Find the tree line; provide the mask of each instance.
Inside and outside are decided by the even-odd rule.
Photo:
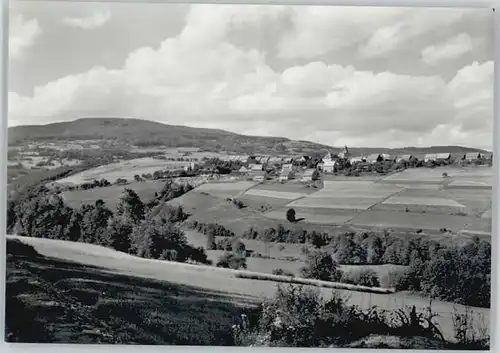
[[[109,247],[113,249],[142,257],[182,262],[209,263],[203,248],[195,248],[188,244],[186,236],[179,226],[179,222],[185,220],[186,216],[182,208],[165,205],[166,211],[162,212],[160,217],[155,217],[153,211],[157,203],[144,204],[136,192],[130,189],[125,188],[115,212],[110,211],[103,200],[97,200],[94,204],[83,205],[78,209],[70,208],[61,196],[53,192],[43,185],[39,185],[24,193],[11,195],[8,201],[7,214],[7,232],[25,236],[63,240],[87,243]],[[165,187],[159,197],[166,198],[171,196],[170,191],[175,194],[170,185]]]
[[[491,277],[491,243],[476,236],[464,245],[447,245],[418,234],[405,238],[386,232],[346,232],[342,234],[332,235],[326,232],[312,231],[296,227],[289,228],[281,225],[261,231],[251,227],[242,233],[241,238],[272,242],[304,244],[303,250],[307,261],[301,272],[302,277],[331,281],[339,281],[363,285],[377,285],[382,282],[399,290],[416,291],[435,298],[473,306],[490,307]],[[234,232],[219,224],[192,221],[187,224],[207,236],[207,249],[232,250],[231,245],[237,237]],[[390,271],[386,278],[379,278],[373,271],[363,268],[352,273],[342,273],[339,269],[338,265],[382,265],[385,264],[406,266],[405,271],[397,270]],[[230,238],[234,240],[214,242],[217,236]],[[282,274],[283,269],[274,269]]]

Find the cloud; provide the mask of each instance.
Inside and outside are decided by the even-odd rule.
[[[443,28],[447,27],[462,20],[466,14],[471,12],[467,9],[447,9],[431,8],[429,9],[401,9],[399,16],[391,18],[389,22],[374,31],[366,42],[359,47],[359,55],[363,58],[380,58],[392,53],[397,50],[402,46],[408,44],[410,40],[427,34],[439,32]]]
[[[67,17],[63,19],[63,23],[68,26],[73,27],[80,28],[84,30],[90,30],[95,29],[101,27],[107,23],[111,18],[111,14],[108,10],[103,12],[94,12],[92,15],[84,17]]]
[[[379,27],[398,18],[405,11],[399,8],[340,7],[318,7],[313,6],[303,8],[299,7],[294,9],[290,19],[294,28],[285,35],[278,45],[280,57],[285,59],[312,58],[326,54],[332,51],[349,47],[364,40]]]
[[[36,19],[26,19],[22,14],[18,14],[11,17],[10,22],[9,47],[9,59],[21,59],[27,49],[33,45],[41,33],[41,27]]]
[[[474,43],[472,39],[467,33],[462,33],[452,38],[441,44],[429,46],[423,49],[421,53],[422,59],[426,64],[431,65],[436,65],[444,61],[451,60],[458,58],[467,53],[472,51],[474,47]]]
[[[331,65],[319,60],[280,69],[269,66],[265,52],[232,44],[227,37],[233,25],[232,19],[237,18],[240,26],[244,23],[250,26],[256,17],[254,9],[246,13],[246,6],[193,6],[183,30],[178,36],[166,39],[156,48],[146,47],[131,52],[121,68],[112,70],[98,66],[80,74],[67,76],[35,88],[33,96],[21,96],[13,92],[9,94],[9,125],[41,123],[87,115],[130,116],[161,121],[166,123],[225,129],[240,133],[279,136],[318,141],[330,145],[338,145],[391,146],[457,143],[491,146],[493,62],[471,64],[459,70],[454,78],[448,81],[437,75],[406,75],[389,71],[377,72],[344,65]]]

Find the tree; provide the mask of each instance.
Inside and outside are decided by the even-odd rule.
[[[287,220],[292,223],[295,223],[296,219],[296,213],[294,209],[292,208],[291,208],[287,210],[286,215]]]
[[[64,239],[64,231],[70,222],[72,211],[64,202],[60,196],[51,194],[41,194],[17,205],[16,210],[17,219],[18,217],[17,231],[22,235],[41,238],[60,239]]]
[[[383,260],[384,250],[382,241],[380,237],[378,236],[373,236],[367,239],[367,247],[366,251],[367,255],[367,263],[370,264],[381,264]]]
[[[137,173],[135,176],[134,174],[134,179],[136,182],[140,182],[142,180],[141,175],[140,177]]]
[[[367,253],[366,249],[352,239],[352,237],[341,237],[339,245],[337,251],[335,255],[338,262],[342,264],[366,264]]]
[[[113,212],[107,208],[103,200],[99,199],[95,203],[94,205],[83,205],[80,211],[83,217],[82,222],[81,241],[88,243],[108,246],[110,241],[106,239],[107,235],[107,228],[109,219],[113,216]]]
[[[73,210],[69,223],[65,230],[64,235],[64,240],[75,241],[75,242],[80,240],[81,238],[81,232],[83,217],[81,213],[77,210]]]
[[[135,191],[126,187],[121,197],[120,202],[117,207],[117,215],[122,217],[129,218],[133,223],[137,223],[145,218],[145,205],[141,200],[139,196]]]
[[[247,268],[246,259],[245,257],[239,254],[236,254],[227,252],[221,256],[218,261],[216,265],[218,267],[235,269],[236,270],[241,268],[245,269]]]
[[[377,273],[373,269],[367,268],[361,268],[355,270],[351,272],[347,272],[343,273],[342,277],[342,281],[346,283],[354,284],[363,286],[374,287],[379,287],[380,285],[379,279]]]
[[[127,184],[127,180],[122,178],[117,178],[115,182],[116,185],[125,185]]]
[[[321,249],[311,249],[308,253],[305,266],[301,270],[302,275],[306,278],[310,278],[317,279],[325,281],[336,281],[340,280],[342,273],[337,267],[337,263],[333,259],[330,253]]]
[[[214,234],[212,233],[208,233],[207,236],[207,250],[216,250],[217,248],[216,239]]]
[[[131,234],[131,252],[139,257],[158,259],[163,254],[165,250],[175,250],[177,254],[176,262],[184,262],[188,259],[190,247],[188,245],[184,232],[174,224],[169,222],[165,222],[155,219],[146,219],[135,225]]]
[[[17,216],[15,210],[16,203],[13,199],[9,199],[7,203],[7,232],[9,233],[14,227],[17,221]]]
[[[233,241],[232,247],[234,251],[238,254],[242,254],[243,256],[246,252],[246,249],[245,244],[238,239],[235,239],[235,241]]]
[[[107,227],[107,231],[109,242],[109,246],[115,250],[128,253],[130,251],[131,243],[130,237],[132,233],[133,227],[133,223],[128,219],[118,216],[116,216],[110,219]]]

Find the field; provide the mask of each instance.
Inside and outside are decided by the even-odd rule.
[[[134,182],[127,185],[116,185],[100,188],[95,188],[87,190],[67,191],[61,194],[70,207],[78,208],[84,204],[93,204],[98,199],[102,199],[110,209],[114,211],[125,188],[131,189],[137,192],[143,202],[146,202],[154,199],[155,193],[161,191],[165,183],[166,182],[158,180],[156,181]]]
[[[113,163],[86,170],[82,172],[60,180],[58,181],[59,183],[80,184],[98,179],[106,179],[113,183],[116,179],[121,178],[130,181],[134,179],[134,175],[138,174],[138,175],[150,173],[153,174],[155,171],[169,169],[181,169],[188,164],[188,162],[168,161],[151,158],[140,158]]]
[[[136,312],[152,306],[155,317],[166,319],[164,315],[170,315],[168,328],[181,327],[181,323],[191,325],[191,320],[184,308],[188,308],[214,325],[215,321],[206,318],[213,317],[219,325],[227,325],[230,321],[229,315],[237,310],[237,306],[255,304],[261,300],[274,294],[276,283],[269,281],[264,281],[236,278],[234,271],[208,267],[137,258],[93,245],[44,239],[15,237],[32,246],[42,255],[54,258],[47,262],[32,263],[26,267],[27,271],[34,273],[42,280],[51,284],[67,281],[66,285],[86,290],[102,291],[104,282],[107,286],[99,300],[99,305],[103,307],[101,313],[106,312],[124,316],[116,322],[118,326],[132,323],[126,317],[128,310],[123,311],[123,307],[129,304],[137,307]],[[365,293],[352,291],[338,290],[349,302],[364,308],[374,305],[387,309],[394,309],[409,305],[415,305],[418,310],[424,310],[429,304],[427,299],[406,293],[386,294]],[[432,309],[440,315],[437,320],[446,338],[452,338],[452,322],[451,315],[454,307],[465,310],[460,306],[438,301],[432,301]],[[489,319],[489,309],[472,308],[474,314],[482,318],[486,324]],[[119,312],[111,311],[116,297],[126,299]],[[57,321],[63,327],[78,325],[61,315]],[[199,335],[201,341],[207,335],[212,339],[214,334],[211,330]],[[321,293],[325,296],[329,296],[332,289],[320,288]],[[89,308],[91,312],[99,308],[94,304]],[[188,303],[193,303],[197,308],[189,308]],[[182,342],[180,337],[175,336],[175,342]],[[145,333],[152,332],[146,325]],[[125,327],[117,332],[127,331]],[[209,325],[215,331],[216,326]],[[67,337],[59,337],[60,341]],[[196,325],[191,328],[196,331]],[[226,314],[218,313],[223,310]]]
[[[439,232],[444,228],[451,231],[471,234],[477,232],[484,234],[491,231],[491,187],[482,185],[470,186],[480,181],[491,184],[492,170],[488,167],[478,167],[462,168],[450,167],[408,169],[388,176],[361,180],[354,178],[349,179],[324,176],[323,187],[313,188],[296,181],[281,183],[271,181],[263,183],[244,181],[206,182],[184,196],[169,202],[176,205],[181,205],[192,215],[192,219],[208,223],[219,222],[238,234],[251,227],[262,229],[275,226],[281,222],[287,222],[285,215],[288,209],[294,208],[302,226],[333,231],[339,227],[386,228],[403,231],[420,229],[431,232]],[[60,181],[82,181],[102,177],[112,180],[118,177],[146,172],[151,168],[159,168],[165,161],[144,158],[136,160],[104,166],[80,173]],[[123,187],[113,187],[84,191],[68,192],[63,195],[72,206],[102,198],[112,207],[117,203]],[[147,201],[162,187],[154,182],[129,184],[137,193]],[[227,200],[235,198],[243,202],[243,208],[238,208]]]
[[[444,228],[457,232],[464,230],[485,232],[492,231],[487,211],[491,208],[491,187],[487,188],[482,184],[475,188],[470,185],[478,180],[487,180],[491,183],[492,168],[477,167],[472,168],[442,167],[433,169],[410,169],[374,180],[336,180],[330,177],[324,181],[323,189],[286,204],[282,208],[269,211],[266,216],[273,219],[283,219],[287,209],[294,208],[299,218],[304,218],[303,222],[310,223],[339,225],[344,224],[366,227],[406,229],[420,229],[435,231]],[[466,187],[451,186],[454,182],[469,183]]]

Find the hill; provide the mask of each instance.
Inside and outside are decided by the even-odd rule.
[[[31,141],[39,142],[46,141],[102,140],[144,147],[160,146],[173,147],[198,147],[210,150],[222,150],[253,153],[259,152],[264,153],[274,152],[281,153],[288,151],[294,152],[282,144],[290,144],[291,140],[281,137],[266,137],[242,135],[221,130],[197,128],[164,124],[145,120],[118,118],[83,118],[72,121],[40,125],[18,126],[9,128],[9,144],[13,145]],[[294,144],[293,149],[297,151],[324,149],[329,147],[309,142]]]
[[[100,140],[127,145],[134,145],[144,147],[160,146],[173,147],[197,147],[209,150],[222,150],[245,153],[307,153],[324,151],[335,147],[325,145],[307,141],[296,141],[281,137],[248,136],[217,129],[207,129],[165,124],[146,120],[119,118],[83,118],[72,121],[55,123],[44,125],[31,125],[11,127],[8,131],[9,145],[21,144],[30,141],[39,142],[50,141]],[[422,148],[410,147],[392,149],[380,147],[381,148],[350,148],[352,154],[387,153],[393,154],[414,153],[448,153],[486,152],[478,149],[458,146],[435,146]]]

